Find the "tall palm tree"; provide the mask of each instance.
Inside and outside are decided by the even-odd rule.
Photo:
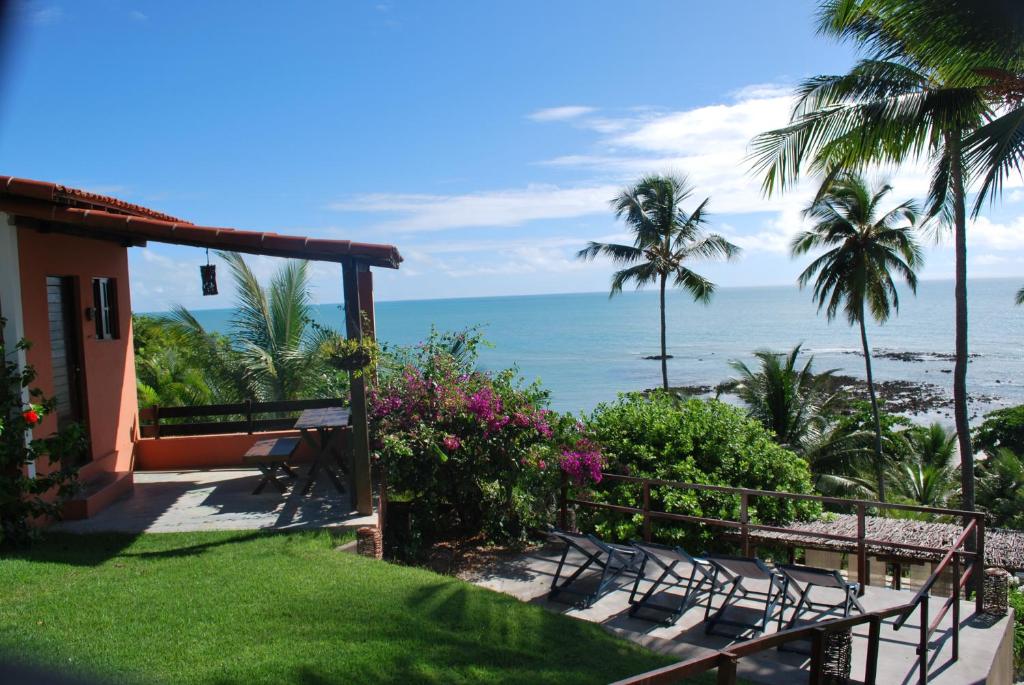
[[[966,375],[968,363],[966,257],[966,197],[968,182],[964,153],[965,141],[993,115],[983,92],[961,80],[961,72],[935,61],[933,52],[916,51],[912,34],[900,35],[884,13],[874,10],[887,0],[825,0],[821,6],[819,29],[824,33],[856,41],[867,54],[845,75],[815,76],[797,87],[797,101],[788,126],[761,134],[754,139],[752,159],[755,170],[764,174],[763,188],[768,194],[790,188],[805,171],[833,173],[838,169],[853,170],[876,164],[895,164],[914,159],[928,159],[933,171],[928,200],[929,215],[953,228],[956,267],[955,304],[956,329],[954,379],[954,410],[963,474],[963,504],[969,509],[974,507],[973,459],[967,409]]]
[[[875,452],[879,497],[884,501],[885,493],[882,433],[865,321],[869,315],[881,324],[900,306],[893,274],[903,278],[915,293],[917,281],[915,270],[922,261],[922,253],[912,234],[918,215],[914,202],[908,201],[882,214],[879,206],[891,189],[888,184],[872,191],[861,176],[844,172],[826,180],[815,199],[804,213],[816,222],[812,228],[795,236],[791,245],[793,257],[821,248],[827,248],[826,252],[814,259],[799,276],[798,283],[802,289],[815,278],[813,296],[830,321],[843,309],[850,324],[859,326],[869,395],[875,428]]]
[[[708,198],[704,199],[693,212],[686,212],[681,206],[694,192],[685,176],[665,175],[651,175],[643,178],[632,187],[624,189],[611,203],[617,218],[623,219],[634,235],[633,245],[592,242],[577,254],[579,259],[590,260],[600,255],[606,255],[623,268],[613,274],[610,296],[618,294],[626,283],[635,282],[637,289],[657,282],[660,295],[660,357],[664,390],[668,389],[665,294],[670,277],[674,285],[688,291],[695,300],[707,304],[716,285],[686,266],[693,261],[717,259],[731,260],[740,254],[741,249],[718,234],[705,232]]]
[[[243,258],[238,253],[218,253],[228,264],[236,285],[236,309],[231,321],[231,359],[226,360],[226,365],[233,368],[246,396],[263,401],[288,400],[314,396],[323,379],[319,376],[326,373],[324,357],[320,352],[326,339],[339,336],[333,330],[313,324],[309,288],[308,262],[291,260],[284,263],[272,277],[268,287],[264,288]],[[184,307],[174,307],[171,318],[183,328],[211,341],[211,353],[218,354],[215,343],[192,314]]]

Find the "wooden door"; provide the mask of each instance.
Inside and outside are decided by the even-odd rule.
[[[47,281],[48,321],[53,377],[53,394],[57,404],[56,411],[58,428],[62,428],[71,423],[80,423],[84,420],[83,407],[83,378],[81,356],[81,332],[75,302],[74,279],[70,277],[48,276]],[[79,461],[89,461],[89,454],[84,454]]]

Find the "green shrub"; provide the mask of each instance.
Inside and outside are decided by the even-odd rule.
[[[679,399],[660,392],[647,395],[625,394],[613,403],[600,405],[585,422],[587,431],[601,447],[608,462],[606,470],[611,473],[704,484],[812,494],[811,474],[804,460],[774,442],[772,434],[741,410],[716,400]],[[651,509],[681,514],[739,520],[740,496],[664,487],[651,488]],[[748,513],[752,522],[778,524],[814,518],[822,511],[816,502],[768,497],[751,497]],[[600,536],[617,540],[636,538],[641,534],[642,517],[582,508],[578,514],[580,525],[592,527]],[[702,550],[720,537],[723,529],[707,527],[705,531],[687,523],[657,522],[653,525],[655,539]],[[606,482],[588,494],[599,501],[631,506],[641,506],[641,489],[635,484]]]
[[[1024,454],[1024,404],[1013,407],[994,411],[986,414],[984,421],[976,430],[973,438],[975,449],[983,451],[993,456],[1001,447],[1012,451],[1017,454]]]
[[[481,536],[495,543],[513,543],[523,540],[531,529],[546,526],[554,509],[557,490],[559,454],[553,446],[568,420],[543,408],[548,396],[536,385],[522,386],[515,372],[486,373],[475,369],[476,347],[482,342],[476,333],[434,334],[423,344],[386,364],[378,386],[370,393],[370,426],[374,450],[387,472],[389,493],[409,518],[397,532],[392,525],[388,547],[400,556],[414,558],[431,542],[444,538]]]
[[[1024,676],[1024,591],[1019,587],[1011,589],[1009,596],[1009,602],[1015,613],[1014,640],[1014,659],[1015,673],[1017,678]]]

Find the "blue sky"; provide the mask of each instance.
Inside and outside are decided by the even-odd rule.
[[[501,2],[147,2],[140,0],[33,0],[17,4],[0,111],[2,173],[54,181],[113,195],[204,224],[396,244],[407,259],[399,272],[378,271],[377,298],[392,299],[604,290],[612,269],[608,263],[580,264],[572,255],[590,239],[623,238],[606,204],[618,188],[646,172],[683,171],[697,187],[697,199],[710,196],[714,228],[746,248],[740,263],[702,267],[721,286],[790,283],[801,268],[786,255],[787,238],[797,230],[809,187],[780,198],[764,199],[742,161],[751,135],[786,122],[792,85],[805,76],[842,71],[852,63],[853,51],[814,35],[814,2]],[[196,267],[206,259],[199,250],[153,244],[131,253],[133,306],[138,311],[161,310],[176,302],[196,307],[229,307],[230,295],[202,299]],[[971,273],[976,276],[1016,276],[1024,259],[1024,192],[1018,179],[1009,184],[1003,202],[972,226]],[[339,301],[338,267],[319,264],[314,270],[316,300]],[[919,168],[890,176],[898,201],[923,193],[926,175]],[[953,274],[949,247],[931,247],[924,277],[943,278]],[[274,260],[256,258],[256,269],[269,274]]]

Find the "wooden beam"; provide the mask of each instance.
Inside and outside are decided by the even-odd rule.
[[[354,503],[358,512],[364,515],[373,514],[366,388],[365,378],[362,374],[350,373],[350,379],[352,442],[351,446],[354,493]],[[364,263],[360,263],[351,259],[347,259],[342,262],[342,275],[347,338],[359,341],[363,339],[362,309],[360,300],[359,273],[368,273],[369,267]]]

